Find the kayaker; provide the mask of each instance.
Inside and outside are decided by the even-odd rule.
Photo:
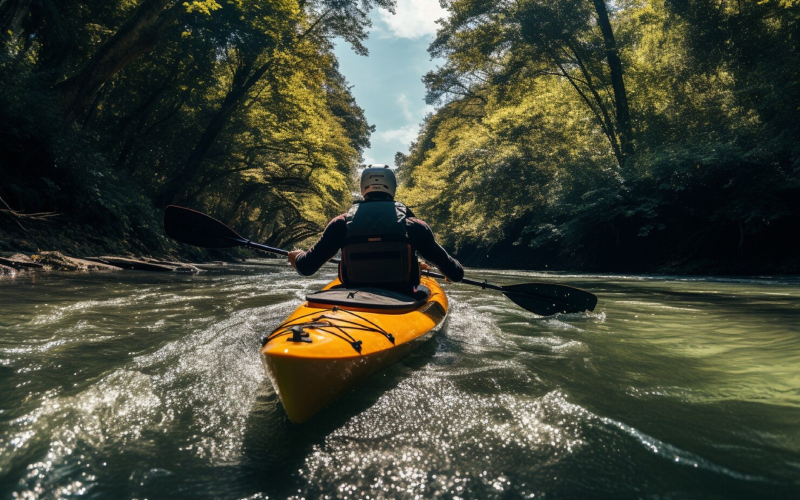
[[[371,165],[363,171],[360,184],[363,201],[356,202],[348,212],[336,217],[330,221],[319,240],[307,251],[297,250],[289,252],[288,261],[301,275],[308,276],[313,274],[326,262],[342,250],[342,260],[339,267],[339,277],[345,286],[370,286],[412,293],[420,282],[420,265],[416,253],[435,266],[452,282],[463,280],[463,267],[438,244],[430,227],[403,204],[394,200],[397,184],[394,172],[387,165]]]

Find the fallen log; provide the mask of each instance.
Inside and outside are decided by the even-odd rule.
[[[83,259],[66,256],[56,251],[41,252],[32,256],[33,261],[41,264],[46,269],[60,271],[95,271],[99,270],[108,271],[112,271],[121,270],[121,268],[107,263],[93,261],[88,259]]]
[[[21,253],[17,253],[7,257],[0,257],[0,264],[17,269],[35,269],[43,267],[41,263],[36,262],[27,255]]]
[[[171,266],[153,263],[142,260],[122,257],[106,256],[101,256],[97,257],[87,257],[84,259],[94,262],[107,264],[115,266],[119,268],[125,269],[145,271],[166,272],[172,272],[176,270],[176,266]]]
[[[174,267],[174,272],[193,273],[198,273],[202,271],[197,265],[174,261],[166,261],[150,258],[142,259],[147,262],[156,264],[169,266]]]

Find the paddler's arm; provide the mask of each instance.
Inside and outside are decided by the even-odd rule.
[[[423,258],[437,267],[450,281],[457,282],[462,280],[464,276],[464,272],[463,268],[459,262],[447,253],[435,240],[434,234],[428,225],[422,220],[415,218],[409,218],[407,228],[409,238],[412,244]]]
[[[317,272],[323,264],[335,256],[343,244],[346,236],[347,227],[344,214],[331,220],[320,238],[315,245],[305,252],[297,250],[289,252],[288,257],[289,262],[302,276],[310,276]]]

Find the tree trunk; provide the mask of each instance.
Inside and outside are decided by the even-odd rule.
[[[180,173],[175,176],[165,190],[165,200],[174,204],[181,204],[191,200],[187,196],[192,186],[198,183],[201,176],[201,167],[203,162],[230,118],[239,106],[246,95],[264,76],[271,65],[271,61],[260,66],[253,74],[248,76],[251,66],[247,65],[242,66],[234,77],[231,90],[227,94],[223,102],[210,121],[189,157]]]
[[[615,156],[620,167],[624,164],[625,156],[620,146],[617,136],[614,123],[610,117],[609,111],[604,101],[601,97],[592,79],[591,73],[584,63],[578,51],[571,43],[567,45],[574,56],[575,60],[585,79],[587,87],[591,93],[598,111],[594,107],[587,97],[580,89],[577,84],[568,76],[565,69],[561,64],[557,63],[563,74],[568,78],[575,89],[581,96],[589,107],[598,118],[609,141]]]
[[[124,68],[131,62],[154,48],[162,36],[163,30],[177,12],[177,8],[166,9],[168,5],[175,0],[144,0],[137,8],[133,14],[119,29],[113,36],[102,45],[88,63],[76,74],[56,85],[56,91],[61,102],[65,117],[68,122],[74,122],[85,110],[92,97],[108,79]]]
[[[264,189],[264,185],[253,183],[248,185],[242,189],[236,199],[233,203],[227,218],[227,222],[229,226],[233,226],[236,220],[240,208],[248,202],[253,195]]]
[[[623,70],[606,5],[605,0],[592,0],[598,15],[598,24],[601,30],[604,40],[614,94],[616,110],[616,118],[622,154],[626,157],[633,153],[632,134],[632,128],[626,91],[623,76]]]
[[[153,130],[153,126],[145,130],[145,122],[155,120],[155,116],[151,116],[151,112],[163,95],[177,78],[179,71],[180,64],[176,63],[168,76],[160,86],[145,99],[143,103],[130,115],[121,119],[119,125],[119,133],[126,137],[122,148],[116,162],[116,168],[121,169],[128,160],[134,146],[139,139]],[[134,174],[135,168],[135,163],[130,163],[128,171]],[[181,107],[185,99],[179,101],[179,106],[175,111]],[[126,129],[132,125],[131,130],[126,133]],[[168,112],[167,117],[171,116],[174,113]],[[165,117],[157,121],[159,122],[164,121]]]
[[[250,90],[262,79],[272,66],[274,59],[272,58],[275,48],[267,56],[267,61],[248,76],[253,64],[246,64],[239,68],[234,76],[232,86],[219,110],[215,114],[186,162],[182,171],[169,182],[163,193],[165,200],[175,204],[179,204],[191,201],[201,192],[197,190],[189,196],[190,188],[200,180],[202,163],[230,118]],[[293,43],[298,43],[310,34],[315,32],[318,26],[323,26],[322,22],[333,9],[328,9],[303,32]]]

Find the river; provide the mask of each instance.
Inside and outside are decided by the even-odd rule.
[[[334,275],[331,270],[304,280],[283,265],[264,265],[201,273],[195,276],[131,272],[80,274],[42,273],[0,280],[0,498],[262,499],[373,498],[661,498],[800,498],[800,278],[715,278],[594,275],[470,270],[467,276],[500,284],[541,281],[574,285],[596,293],[601,298],[594,313],[538,317],[522,310],[499,294],[461,285],[446,285],[452,308],[444,329],[407,359],[368,381],[302,426],[289,423],[263,371],[258,355],[260,337],[287,316],[309,291],[318,289]]]

